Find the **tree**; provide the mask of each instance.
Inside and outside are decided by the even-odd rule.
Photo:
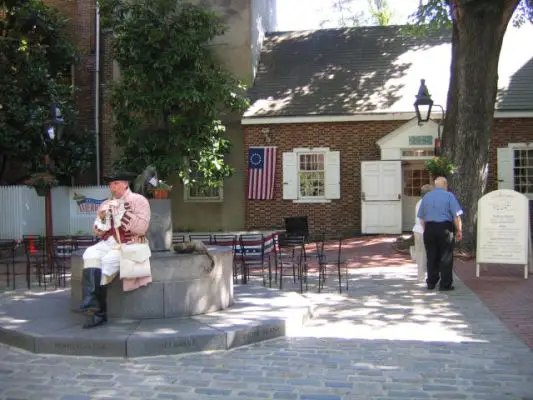
[[[370,11],[373,18],[377,23],[377,25],[382,26],[386,26],[390,24],[392,14],[390,9],[386,0],[369,0],[369,5]]]
[[[392,12],[387,1],[388,0],[367,0],[367,9],[361,8],[361,0],[335,0],[332,4],[332,10],[335,13],[336,17],[335,21],[329,20],[322,21],[321,25],[323,26],[331,24],[344,27],[353,27],[365,25],[376,25],[385,26],[391,23]]]
[[[68,79],[70,68],[77,61],[74,47],[68,38],[65,31],[67,20],[54,9],[47,6],[39,0],[1,0],[0,5],[0,91],[2,95],[0,102],[0,182],[12,183],[5,174],[9,164],[21,166],[31,172],[43,170],[44,153],[49,153],[55,161],[53,167],[54,173],[65,180],[89,167],[93,158],[92,140],[89,134],[78,130],[76,126],[76,112],[74,105],[73,87]],[[50,104],[57,104],[65,121],[62,137],[51,140],[45,137],[47,123],[50,119]]]
[[[148,165],[154,165],[161,177],[167,178],[177,174],[186,184],[197,177],[205,184],[215,186],[232,173],[232,168],[224,163],[224,156],[229,152],[230,144],[224,137],[225,128],[221,118],[226,114],[244,111],[248,104],[245,87],[225,70],[220,61],[215,57],[211,43],[213,39],[224,33],[226,29],[220,16],[200,6],[174,0],[135,0],[124,2],[117,0],[102,0],[101,5],[105,24],[114,31],[114,55],[120,67],[121,77],[113,89],[111,102],[115,119],[114,131],[117,144],[123,152],[118,164],[135,172],[140,172]]]
[[[526,1],[514,0],[430,0],[420,5],[414,16],[416,23],[425,28],[437,28],[451,25],[452,37],[451,71],[443,133],[443,154],[453,161],[457,167],[457,171],[452,177],[450,182],[464,209],[463,247],[472,250],[475,242],[475,232],[477,208],[477,201],[485,192],[487,180],[489,149],[493,125],[498,76],[498,64],[504,35],[512,17],[517,25],[533,20],[533,6]]]

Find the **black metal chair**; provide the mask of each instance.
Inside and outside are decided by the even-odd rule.
[[[266,285],[265,270],[265,263],[268,263],[269,281],[269,285],[271,288],[272,274],[270,260],[270,255],[265,253],[265,239],[263,234],[244,234],[239,236],[240,260],[242,275],[242,282],[247,283],[251,275],[250,270],[261,268],[261,275],[263,279],[263,285]]]
[[[219,234],[215,234],[213,237],[213,244],[220,246],[225,246],[233,248],[232,249],[233,265],[233,275],[234,283],[236,283],[238,279],[238,266],[239,262],[237,254],[238,235]]]
[[[181,244],[185,242],[185,236],[180,234],[173,233],[172,238],[172,245]]]
[[[46,275],[48,267],[48,264],[46,248],[47,247],[45,238],[38,235],[23,235],[23,239],[22,241],[24,246],[26,257],[26,273],[27,287],[30,288],[31,282],[32,268],[34,268],[38,278],[39,286],[43,284],[46,289]]]
[[[199,241],[204,243],[205,244],[212,244],[212,236],[208,234],[190,234],[189,236],[189,240],[192,241]]]
[[[284,220],[285,227],[285,231],[288,236],[303,236],[307,238],[309,236],[308,217],[306,216],[298,216],[296,217],[285,217]]]
[[[50,247],[49,246],[52,262],[52,274],[53,278],[56,283],[56,287],[61,286],[61,281],[63,281],[63,285],[66,286],[66,272],[70,267],[72,254],[77,248],[76,240],[71,237],[65,236],[55,236],[51,238]]]
[[[321,292],[321,290],[324,286],[327,275],[326,274],[328,267],[336,267],[338,275],[339,293],[342,293],[342,279],[341,268],[343,265],[345,269],[346,289],[348,291],[349,280],[348,275],[348,265],[346,260],[342,258],[342,245],[343,239],[341,235],[332,234],[334,235],[324,235],[324,241],[320,242],[317,242],[317,250],[319,267],[318,274],[318,278],[319,282],[318,287],[318,291]],[[330,244],[329,243],[333,244],[333,248],[328,252],[325,246]]]
[[[5,276],[6,274],[6,287],[9,287],[10,283],[10,266],[12,271],[13,279],[13,289],[16,289],[16,272],[15,268],[16,264],[15,260],[15,256],[17,245],[17,240],[0,240],[0,265],[5,265],[6,269]]]
[[[97,243],[99,239],[97,237],[90,235],[73,235],[72,238],[73,243],[75,247],[75,250],[83,250]]]
[[[307,264],[305,246],[306,240],[304,236],[299,236],[283,234],[277,237],[276,254],[276,260],[277,260],[275,273],[277,277],[277,267],[279,262],[280,276],[280,289],[282,289],[283,281],[283,275],[284,263],[292,267],[294,285],[298,281],[300,285],[300,292],[303,292],[303,282],[305,281],[307,290]]]

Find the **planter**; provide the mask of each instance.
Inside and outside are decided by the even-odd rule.
[[[51,189],[49,186],[35,186],[34,188],[38,196],[44,197],[44,196],[48,195]]]
[[[169,193],[169,191],[168,190],[160,189],[152,189],[153,198],[161,200],[162,199],[168,199]]]

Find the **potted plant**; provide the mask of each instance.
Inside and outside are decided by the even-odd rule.
[[[172,190],[172,186],[168,184],[161,180],[159,180],[155,186],[151,188],[151,191],[154,199],[167,199],[169,195],[169,192]]]
[[[429,173],[433,179],[434,179],[440,176],[449,177],[455,173],[456,167],[454,163],[445,156],[437,156],[429,160],[425,164],[425,168]]]
[[[36,191],[38,196],[45,196],[48,194],[52,187],[55,187],[59,185],[59,182],[55,176],[48,172],[40,172],[36,173],[32,173],[28,179],[24,182],[26,186],[33,187]]]

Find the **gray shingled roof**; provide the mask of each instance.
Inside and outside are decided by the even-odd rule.
[[[403,34],[399,26],[383,27],[365,27],[293,32],[277,32],[269,34],[265,40],[255,81],[250,91],[252,104],[243,118],[286,116],[337,115],[349,115],[365,113],[413,112],[414,96],[418,90],[420,78],[424,78],[435,102],[445,106],[449,80],[450,62],[450,36],[448,32],[433,33],[426,37],[415,37]],[[533,46],[519,46],[520,40],[506,37],[515,34],[507,32],[500,61],[497,110],[514,111],[533,110]],[[527,30],[519,33],[524,40]]]

